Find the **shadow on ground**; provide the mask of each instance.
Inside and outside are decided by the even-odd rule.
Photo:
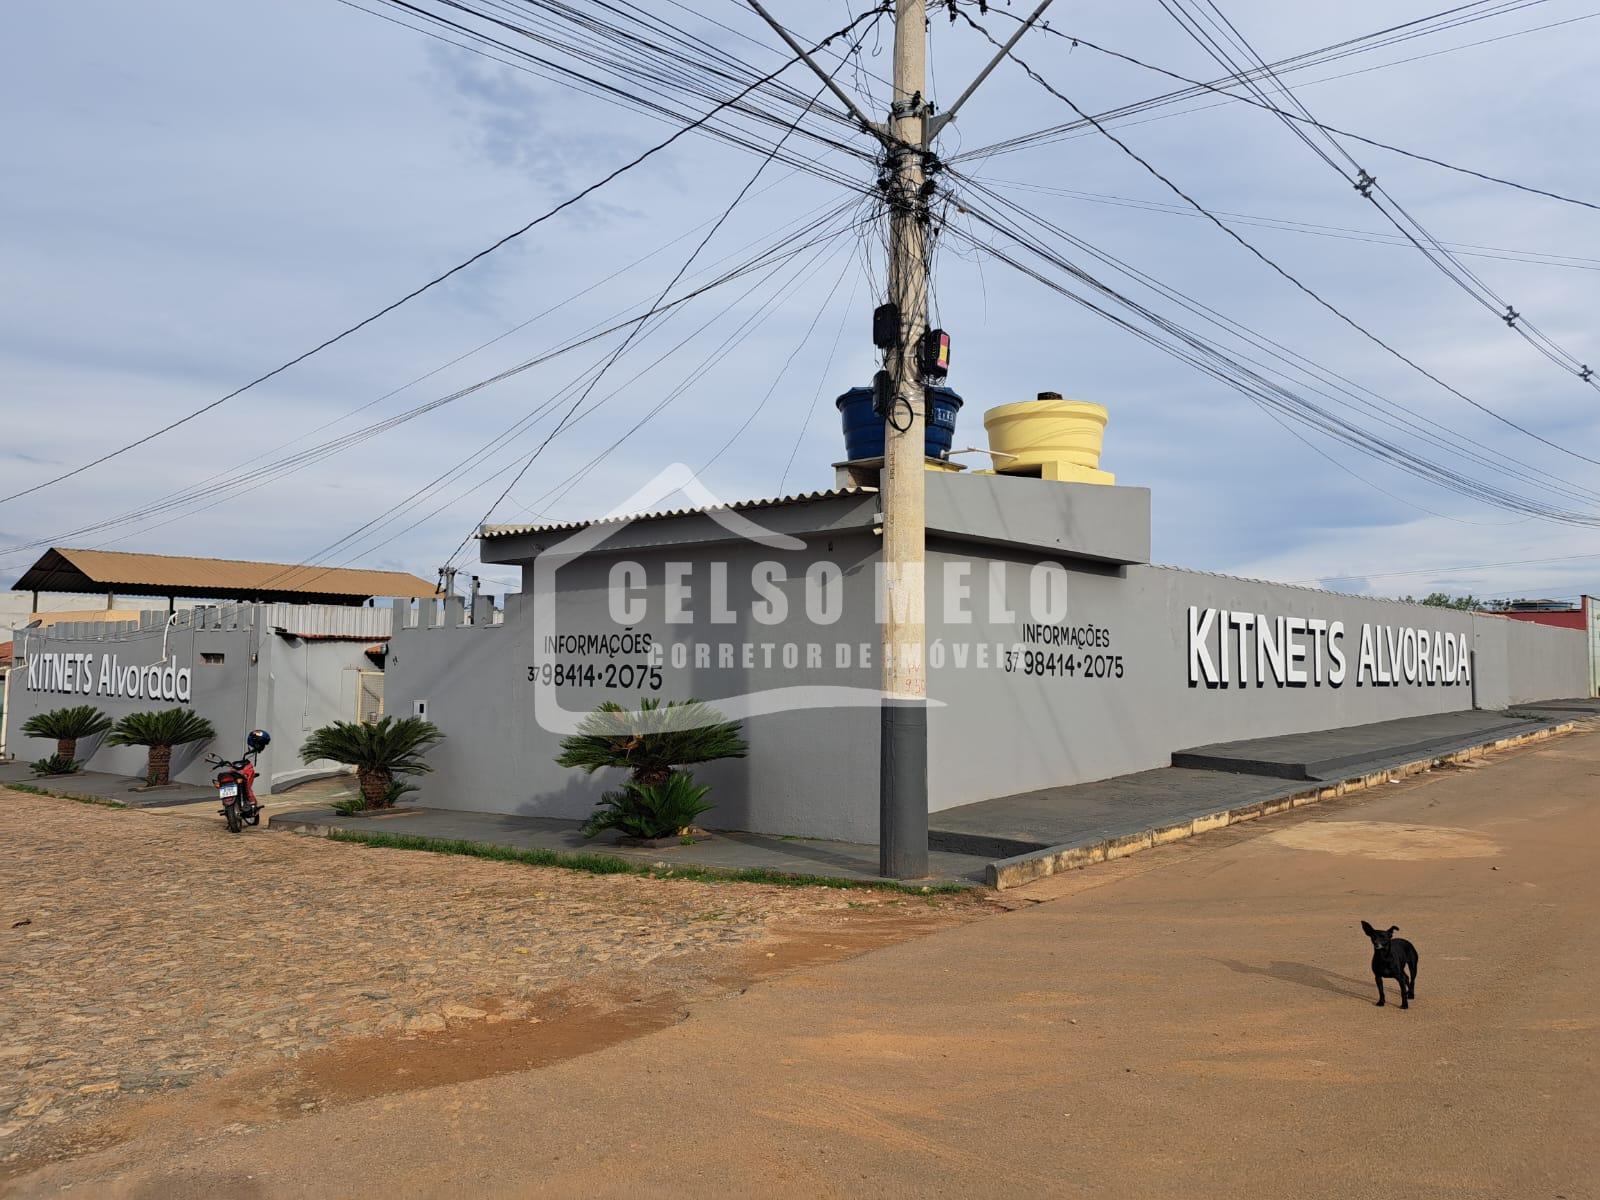
[[[1365,981],[1334,973],[1322,967],[1297,962],[1274,961],[1264,966],[1226,959],[1211,960],[1235,972],[1266,978],[1363,1000],[1371,999],[1367,990],[1357,990]]]

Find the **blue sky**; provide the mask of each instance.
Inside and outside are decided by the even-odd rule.
[[[0,61],[7,186],[0,188],[0,385],[5,417],[0,478],[25,487],[210,401],[367,314],[598,178],[667,133],[666,126],[429,39],[332,0],[157,0],[24,6],[11,13]],[[0,548],[44,539],[160,552],[304,560],[371,520],[553,395],[615,343],[556,359],[237,498],[73,538],[57,536],[222,474],[364,404],[372,407],[312,439],[332,437],[498,372],[656,296],[699,235],[662,247],[713,218],[757,167],[753,155],[692,134],[602,191],[381,322],[197,421],[67,483],[0,506]],[[1104,467],[1154,492],[1156,558],[1179,565],[1390,594],[1445,588],[1487,594],[1600,592],[1600,531],[1515,517],[1416,481],[1306,433],[1347,470],[1312,452],[1241,396],[1086,314],[1003,265],[947,245],[938,261],[938,318],[956,340],[952,384],[967,399],[958,444],[982,444],[981,409],[1051,389],[1111,408]],[[706,473],[714,492],[732,498],[826,486],[842,447],[832,397],[870,377],[871,246],[842,238],[722,311],[744,287],[714,291],[628,351],[592,396],[605,403],[551,441],[495,519],[575,518],[607,508],[669,462],[704,463],[748,417],[749,427]],[[1321,120],[1461,164],[1579,197],[1600,199],[1600,170],[1583,150],[1600,108],[1586,71],[1600,46],[1600,18],[1328,81],[1318,79],[1587,14],[1583,4],[1552,1],[1290,78]],[[1199,218],[1062,195],[1070,190],[1169,206],[1176,198],[1113,146],[1092,134],[983,160],[977,175],[1071,232],[1455,433],[1587,488],[1600,488],[1600,470],[1499,425],[1375,348]],[[1406,248],[1240,224],[1240,232],[1342,309],[1462,391],[1558,443],[1600,456],[1600,395],[1560,372]],[[1230,103],[1120,127],[1120,136],[1209,209],[1352,230],[1388,231],[1370,206],[1267,114]],[[1439,239],[1582,259],[1596,254],[1599,214],[1355,146],[1356,157]],[[544,438],[550,417],[452,486],[318,561],[404,568],[431,577],[511,476],[490,477]],[[1600,364],[1600,262],[1567,266],[1485,257],[1466,261],[1560,343]],[[1269,60],[1429,13],[1426,4],[1278,5],[1230,0],[1222,8]],[[1155,2],[1060,4],[1053,26],[1198,78],[1216,71]],[[947,156],[1072,118],[1059,102],[1004,63],[941,143]],[[1018,52],[1091,112],[1168,90],[1164,79],[1036,32]],[[845,196],[835,185],[773,165],[703,253],[693,272]],[[767,48],[655,0],[646,5],[770,69],[783,61],[774,37],[735,0],[708,0],[700,9]],[[932,23],[933,98],[949,101],[988,54],[975,33],[940,17]],[[681,384],[748,318],[748,336],[570,487],[565,483]],[[845,4],[791,2],[774,8],[797,31],[818,36],[845,23]],[[887,37],[866,42],[865,69],[888,73]],[[1590,558],[1452,572],[1457,565],[1583,556]],[[37,552],[14,549],[0,563],[16,574]],[[710,320],[711,326],[653,367],[657,356]]]

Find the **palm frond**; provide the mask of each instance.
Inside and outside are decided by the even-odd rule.
[[[28,736],[56,740],[73,740],[87,738],[104,732],[112,728],[112,719],[92,704],[50,710],[30,716],[22,725],[22,732]]]
[[[208,720],[189,709],[174,707],[167,709],[129,714],[116,722],[107,739],[108,744],[115,746],[164,746],[171,747],[212,738],[216,735],[214,728]]]
[[[666,702],[645,698],[634,712],[608,700],[585,718],[576,733],[562,740],[558,764],[591,773],[605,766],[629,769],[636,777],[658,775],[674,767],[722,759],[746,757],[748,749],[737,722],[727,722],[715,708],[699,700]]]
[[[301,747],[300,756],[307,765],[320,760],[330,760],[363,769],[398,774],[421,774],[433,771],[424,754],[446,736],[434,725],[422,717],[398,718],[390,715],[372,724],[337,721],[315,730]]]
[[[607,829],[614,829],[626,836],[647,839],[672,837],[692,825],[694,819],[713,806],[704,800],[710,786],[696,784],[689,772],[671,772],[660,783],[642,783],[634,779],[625,780],[622,789],[603,795],[595,811],[582,827],[583,836],[590,839]]]

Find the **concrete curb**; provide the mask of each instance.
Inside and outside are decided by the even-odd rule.
[[[1410,761],[1395,766],[1329,783],[1317,783],[1291,795],[1223,810],[1184,821],[1091,843],[1057,846],[991,862],[984,871],[987,884],[998,891],[1013,888],[1044,877],[1119,858],[1216,829],[1359,792],[1375,786],[1419,774],[1439,766],[1481,758],[1488,752],[1519,746],[1573,730],[1578,722],[1569,721],[1543,729],[1482,743],[1437,756]]]

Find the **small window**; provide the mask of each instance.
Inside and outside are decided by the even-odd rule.
[[[212,653],[202,652],[200,657],[203,664],[208,665],[222,665],[225,661],[225,653]]]

